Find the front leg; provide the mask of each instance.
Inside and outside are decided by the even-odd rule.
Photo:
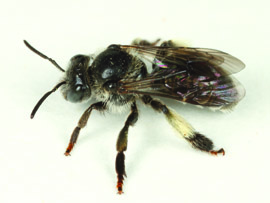
[[[102,111],[106,109],[106,104],[102,102],[98,102],[94,104],[93,104],[84,112],[79,121],[77,126],[74,130],[71,136],[70,141],[65,153],[66,156],[70,155],[70,153],[74,146],[76,142],[79,135],[80,130],[86,126],[88,120],[91,113],[93,109],[100,111]]]
[[[120,132],[118,138],[116,146],[118,153],[116,159],[115,168],[116,166],[117,178],[118,179],[117,184],[118,194],[122,194],[123,192],[122,188],[123,186],[124,175],[125,176],[126,176],[125,167],[125,158],[124,151],[126,151],[127,147],[128,134],[128,130],[129,126],[133,126],[136,122],[138,119],[138,112],[137,107],[135,101],[131,106],[131,112],[126,121],[124,126]]]

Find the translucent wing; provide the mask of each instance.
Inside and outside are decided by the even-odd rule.
[[[119,89],[119,93],[132,93],[148,95],[153,95],[176,99],[185,102],[193,104],[214,107],[220,107],[224,108],[232,106],[242,99],[245,94],[245,90],[239,82],[230,75],[241,71],[245,66],[243,62],[236,58],[226,53],[217,50],[198,48],[176,47],[159,47],[137,46],[121,46],[121,48],[137,57],[151,61],[153,70],[147,77],[139,80],[122,80]]]
[[[201,70],[202,74],[206,74],[207,69],[205,69],[204,65],[212,65],[212,72],[215,68],[217,73],[219,69],[220,74],[227,75],[233,74],[238,72],[242,70],[245,66],[245,65],[242,61],[231,55],[221,51],[213,49],[201,48],[179,47],[162,47],[140,46],[132,46],[126,45],[128,46],[121,46],[121,48],[134,55],[137,55],[138,57],[146,59],[152,63],[159,65],[163,68],[166,68],[166,64],[161,63],[168,63],[169,67],[167,68],[173,68],[175,67],[170,65],[180,66],[181,65],[188,67],[189,65],[193,66],[198,65],[194,67],[197,71]]]

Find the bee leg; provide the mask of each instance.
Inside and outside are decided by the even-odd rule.
[[[178,46],[171,41],[173,40],[170,40],[162,42],[160,46],[163,47],[176,47]]]
[[[147,46],[156,46],[161,39],[157,39],[156,41],[152,42],[150,42],[146,40],[144,40],[140,38],[137,38],[133,40],[131,44],[132,45]]]
[[[124,150],[125,152],[127,148],[128,130],[129,126],[133,126],[136,122],[138,119],[138,112],[137,107],[135,101],[131,106],[131,112],[126,121],[124,126],[120,132],[117,141],[116,148],[118,153],[117,154],[115,165],[117,176],[118,181],[117,182],[117,186],[118,194],[122,194],[123,192],[123,184],[124,176],[126,176],[125,167],[125,159]]]
[[[91,113],[93,109],[100,111],[102,111],[106,109],[106,104],[102,102],[98,102],[94,104],[93,104],[87,109],[86,110],[81,117],[76,128],[74,130],[71,136],[70,141],[65,153],[66,156],[70,155],[70,153],[74,146],[76,142],[79,135],[80,130],[86,126],[88,120]]]
[[[150,97],[151,96],[146,96],[146,95],[142,97],[142,101],[146,104],[151,106],[155,111],[161,112],[165,115],[167,120],[173,128],[187,140],[193,147],[202,151],[208,152],[213,155],[221,154],[225,155],[225,152],[223,148],[222,148],[218,150],[213,150],[214,146],[212,141],[208,138],[201,134],[195,131],[195,129],[179,115],[171,109],[170,109],[165,105],[159,101]]]

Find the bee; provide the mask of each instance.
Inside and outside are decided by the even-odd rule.
[[[63,69],[52,59],[43,54],[30,45],[27,41],[24,41],[25,45],[36,54],[49,61],[61,71],[65,73],[64,77],[61,80],[52,90],[48,92],[38,101],[31,114],[32,119],[41,105],[48,96],[60,87],[64,98],[68,101],[78,103],[94,97],[98,102],[91,104],[84,112],[79,120],[77,125],[72,133],[65,155],[69,156],[78,138],[81,129],[85,127],[92,111],[95,110],[100,112],[111,111],[122,109],[130,109],[130,113],[125,122],[125,123],[118,136],[116,147],[117,152],[115,166],[117,177],[117,186],[118,194],[122,194],[124,177],[126,177],[125,166],[125,155],[124,153],[127,149],[129,127],[134,126],[138,119],[138,112],[136,101],[140,100],[146,105],[163,114],[169,123],[176,131],[180,135],[191,144],[194,148],[214,155],[221,154],[226,155],[223,147],[215,151],[213,142],[204,135],[195,130],[191,124],[161,101],[152,97],[157,96],[177,100],[182,102],[205,107],[209,107],[220,110],[230,110],[245,96],[245,89],[232,75],[242,70],[245,66],[243,62],[231,55],[214,49],[202,48],[179,47],[177,44],[170,40],[161,42],[158,40],[154,42],[150,42],[145,40],[135,40],[129,45],[119,45],[113,44],[109,46],[102,52],[97,55],[76,55],[70,59],[70,63],[66,71]]]

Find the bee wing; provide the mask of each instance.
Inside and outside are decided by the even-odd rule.
[[[146,59],[155,65],[165,69],[169,64],[169,68],[173,68],[173,65],[180,66],[184,66],[184,68],[188,68],[190,66],[199,73],[203,75],[210,72],[214,73],[218,72],[220,74],[224,75],[228,75],[236,73],[244,69],[245,65],[242,61],[231,55],[227,53],[218,50],[205,48],[176,47],[167,47],[145,46],[140,46],[122,45],[121,48],[125,50],[131,54],[139,57],[140,58]],[[204,66],[212,66],[208,68]]]
[[[126,46],[120,46],[131,54],[142,59],[146,59],[153,64],[153,71],[145,78],[138,80],[124,80],[120,81],[119,93],[131,93],[158,96],[170,98],[197,105],[226,108],[234,105],[244,97],[245,91],[241,84],[236,79],[231,76],[231,74],[241,71],[245,66],[243,62],[236,58],[226,53],[217,50],[200,48],[174,47],[127,46]]]

